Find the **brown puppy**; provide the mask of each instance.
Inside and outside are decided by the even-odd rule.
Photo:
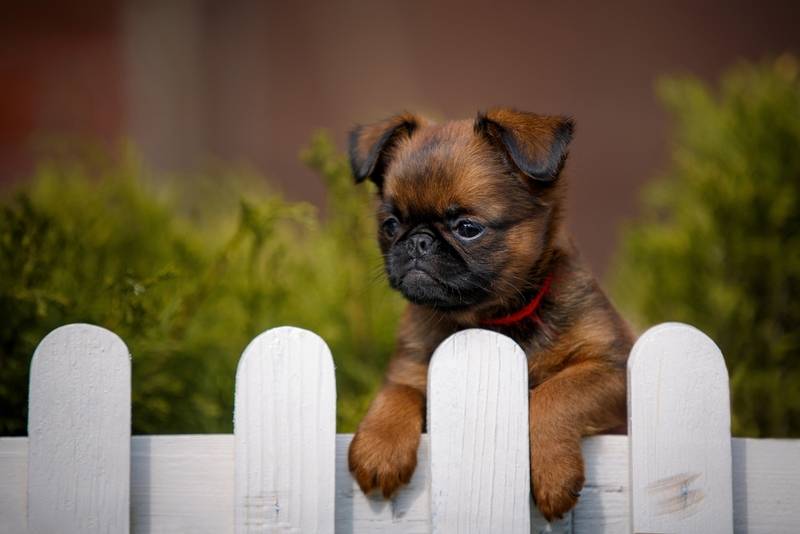
[[[474,119],[435,125],[408,113],[351,132],[350,159],[357,182],[369,178],[379,187],[379,239],[390,284],[410,301],[399,329],[397,344],[384,384],[357,431],[349,451],[349,468],[365,493],[379,489],[387,498],[410,479],[416,466],[418,444],[424,426],[428,361],[439,343],[458,330],[475,327],[490,328],[512,337],[527,352],[530,392],[531,481],[535,502],[547,520],[560,517],[575,505],[584,480],[580,438],[626,425],[626,360],[634,338],[577,255],[563,224],[564,179],[559,179],[573,131],[573,121],[563,117],[550,117],[498,108]]]

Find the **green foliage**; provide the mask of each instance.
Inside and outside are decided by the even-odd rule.
[[[690,322],[710,335],[719,345],[725,355],[731,378],[733,409],[733,432],[745,436],[800,436],[800,75],[797,61],[784,56],[775,62],[759,65],[742,65],[727,74],[716,92],[694,79],[669,79],[660,84],[661,97],[675,117],[673,159],[665,176],[646,190],[644,216],[626,229],[613,283],[616,300],[644,325],[669,320]]]
[[[0,435],[25,433],[28,365],[35,346],[48,331],[64,323],[85,322],[101,325],[122,336],[133,356],[133,425],[135,433],[231,432],[233,383],[238,356],[253,336],[270,327],[289,323],[316,331],[329,343],[337,366],[339,431],[352,431],[364,411],[391,350],[401,304],[380,276],[381,258],[375,242],[368,189],[355,187],[344,157],[336,153],[327,136],[319,134],[302,156],[321,176],[329,190],[327,220],[320,224],[312,205],[292,203],[265,189],[259,177],[221,173],[214,176],[188,176],[177,179],[150,175],[130,154],[121,158],[122,164],[85,157],[43,166],[30,181],[0,204],[0,423]]]

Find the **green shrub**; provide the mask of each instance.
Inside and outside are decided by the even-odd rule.
[[[339,431],[351,431],[364,411],[391,350],[401,304],[380,276],[381,258],[375,242],[368,189],[354,187],[345,158],[335,152],[327,136],[319,134],[302,156],[319,174],[330,191],[327,219],[320,223],[312,205],[288,202],[263,187],[260,177],[226,173],[179,177],[151,176],[133,156],[123,156],[115,163],[96,158],[71,158],[42,166],[34,177],[13,194],[7,193],[0,207],[0,427],[0,435],[25,433],[28,368],[31,354],[42,337],[53,328],[70,322],[88,322],[106,327],[123,337],[133,356],[133,430],[137,433],[231,432],[233,383],[237,359],[250,339],[267,328],[289,323],[316,331],[329,343],[337,366]]]
[[[742,65],[726,74],[716,92],[695,79],[668,79],[660,85],[661,97],[675,118],[673,159],[664,177],[645,190],[644,215],[625,230],[613,281],[615,299],[643,325],[669,320],[686,321],[703,330],[717,342],[726,358],[731,380],[734,434],[750,436],[800,436],[800,78],[797,60],[784,56],[775,62],[758,65]]]

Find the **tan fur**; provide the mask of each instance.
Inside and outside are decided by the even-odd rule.
[[[381,182],[383,203],[390,202],[403,215],[414,212],[439,214],[455,203],[468,208],[478,220],[514,216],[516,222],[504,233],[503,252],[488,252],[491,260],[504,267],[492,282],[492,296],[469,308],[450,312],[410,303],[400,325],[395,353],[387,370],[386,381],[358,429],[349,452],[350,469],[364,492],[379,490],[387,497],[408,481],[416,465],[416,450],[423,430],[428,363],[435,348],[450,334],[465,328],[480,327],[482,318],[501,316],[520,308],[545,275],[552,275],[552,285],[542,302],[537,323],[495,329],[515,339],[528,355],[530,394],[531,476],[533,495],[541,512],[548,520],[563,516],[575,503],[584,481],[580,437],[624,427],[626,418],[625,363],[634,337],[580,261],[562,224],[564,177],[545,187],[518,172],[509,174],[513,158],[497,148],[501,133],[519,145],[516,157],[541,158],[557,139],[556,130],[564,120],[498,109],[486,116],[492,121],[488,135],[478,135],[472,121],[456,121],[437,126],[405,114],[402,120],[416,125],[397,134],[383,156]],[[370,151],[369,143],[381,137],[395,120],[364,129],[356,141],[356,150]],[[381,206],[377,217],[386,217]],[[453,238],[452,247],[462,246]]]

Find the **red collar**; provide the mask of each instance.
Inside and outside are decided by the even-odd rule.
[[[544,280],[538,292],[528,304],[514,313],[501,317],[482,320],[480,324],[484,326],[506,326],[513,325],[531,317],[536,319],[535,314],[540,305],[541,301],[550,288],[552,281],[552,274],[550,274]]]

